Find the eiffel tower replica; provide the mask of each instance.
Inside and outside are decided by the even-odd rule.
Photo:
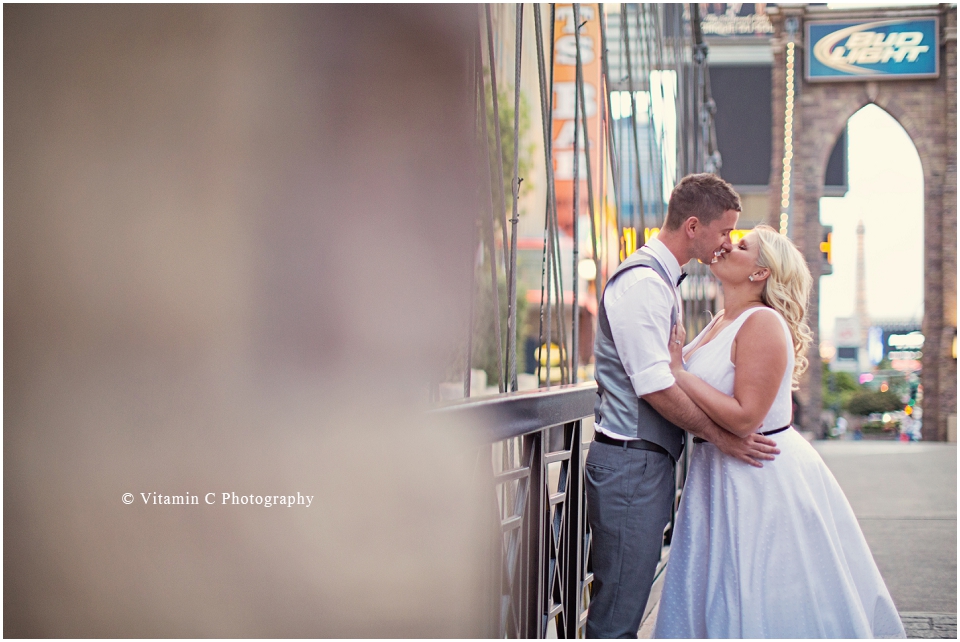
[[[858,360],[858,368],[861,373],[873,370],[868,351],[868,335],[871,322],[867,311],[866,294],[866,277],[864,244],[865,226],[861,219],[857,227],[857,252],[855,282],[856,299],[855,304],[855,313],[859,333]]]

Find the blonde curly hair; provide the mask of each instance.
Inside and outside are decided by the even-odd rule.
[[[770,276],[766,279],[761,296],[763,303],[780,313],[786,321],[792,338],[795,357],[795,362],[792,381],[794,391],[799,387],[799,378],[808,367],[807,351],[812,339],[812,333],[805,320],[807,305],[812,285],[812,276],[803,256],[792,242],[771,227],[764,225],[760,225],[754,228],[758,238],[759,254],[757,264],[770,270]]]

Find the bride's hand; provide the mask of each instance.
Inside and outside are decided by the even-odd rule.
[[[682,351],[685,341],[685,330],[682,325],[676,324],[672,330],[670,336],[669,350],[671,358],[671,362],[670,366],[672,371],[675,372],[683,370],[683,364]]]

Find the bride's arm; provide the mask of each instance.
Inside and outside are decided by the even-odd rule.
[[[755,432],[770,409],[779,389],[787,365],[786,338],[779,320],[772,314],[761,312],[750,315],[738,332],[731,357],[735,367],[734,396],[729,396],[717,390],[696,376],[683,370],[679,357],[674,357],[671,367],[678,385],[716,424],[739,436],[745,436]],[[672,343],[673,353],[677,352],[676,344]]]

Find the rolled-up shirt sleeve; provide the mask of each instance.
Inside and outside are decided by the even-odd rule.
[[[676,304],[675,295],[654,271],[638,267],[620,276],[604,294],[604,304],[617,352],[638,397],[668,388],[676,382],[670,370],[670,357],[668,345],[671,328],[671,313]]]

